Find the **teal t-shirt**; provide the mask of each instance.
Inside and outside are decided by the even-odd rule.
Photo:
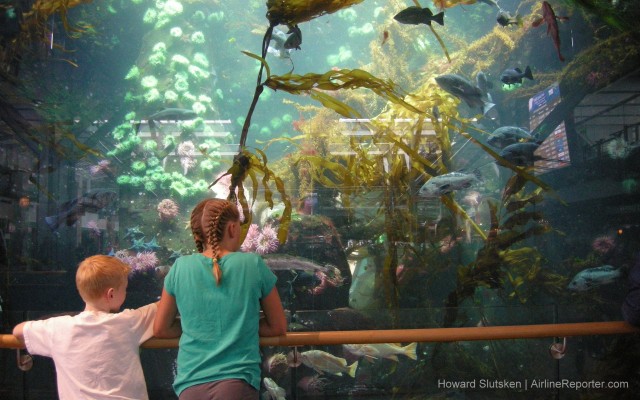
[[[243,379],[257,389],[260,389],[260,360],[258,330],[259,324],[260,300],[268,295],[275,285],[277,279],[261,258],[257,254],[234,252],[218,260],[223,274],[220,286],[216,286],[212,260],[198,253],[178,258],[165,278],[164,286],[166,291],[175,297],[180,315],[183,333],[180,339],[177,363],[177,374],[173,387],[178,395],[185,389],[194,385],[226,379]]]

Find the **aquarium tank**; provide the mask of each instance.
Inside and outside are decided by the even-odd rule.
[[[74,285],[78,262],[96,253],[118,257],[132,267],[125,308],[135,308],[158,300],[165,276],[176,258],[197,251],[189,226],[190,212],[201,199],[216,197],[235,201],[241,211],[244,240],[241,251],[259,253],[274,273],[291,332],[358,331],[478,327],[622,321],[621,306],[628,291],[630,272],[640,266],[640,5],[636,0],[56,0],[0,0],[0,333],[8,335],[18,322],[79,311],[84,307]],[[463,341],[262,346],[263,399],[634,399],[640,389],[638,334],[585,334],[569,337]],[[50,359],[36,356],[29,372],[16,368],[16,349],[0,348],[0,399],[56,399],[55,367]],[[176,347],[140,350],[150,399],[174,399]],[[337,363],[333,370],[310,355]]]

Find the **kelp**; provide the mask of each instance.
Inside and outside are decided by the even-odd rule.
[[[79,25],[70,25],[68,18],[68,12],[70,9],[83,4],[87,4],[92,2],[92,0],[37,0],[33,5],[29,11],[23,14],[24,21],[22,27],[23,32],[30,32],[35,37],[49,37],[43,34],[46,30],[46,21],[55,14],[59,15],[65,30],[71,36],[75,36],[85,31],[90,27]]]
[[[356,4],[360,3],[365,0],[267,0],[266,4],[267,8],[267,18],[273,26],[280,24],[287,25],[296,25],[300,23],[309,21],[320,16],[333,13]]]
[[[274,205],[273,192],[270,187],[270,182],[274,183],[284,205],[284,209],[279,222],[278,233],[278,239],[283,245],[286,241],[289,225],[291,221],[292,208],[290,200],[285,190],[284,182],[269,169],[267,165],[268,160],[266,154],[259,149],[255,149],[257,154],[254,154],[244,147],[234,158],[232,166],[228,170],[211,184],[210,183],[209,188],[213,186],[225,176],[230,176],[230,183],[228,200],[234,202],[238,202],[242,207],[245,218],[244,225],[245,232],[251,224],[252,218],[252,214],[251,210],[255,201],[258,196],[258,188],[262,187],[264,191],[264,201],[268,204],[271,209]],[[251,179],[253,189],[251,198],[252,202],[250,206],[245,193],[243,183],[246,178]],[[262,173],[261,186],[258,177],[258,173]]]
[[[315,73],[308,73],[304,75],[289,73],[281,76],[269,75],[263,85],[275,90],[282,90],[292,94],[311,93],[311,97],[322,102],[325,106],[333,109],[340,114],[349,117],[354,117],[357,113],[352,108],[336,99],[320,91],[335,91],[343,89],[351,89],[366,88],[371,90],[379,96],[388,101],[399,105],[414,113],[422,114],[422,111],[404,100],[405,94],[393,82],[380,79],[361,69],[342,69],[338,70],[331,70],[321,74]]]
[[[428,26],[434,35],[436,39],[441,47],[449,63],[450,61],[451,63],[451,59],[448,51],[442,39],[439,35],[435,30],[431,24],[428,24]],[[419,0],[414,0],[414,4],[415,3],[417,7],[421,7],[418,1]],[[463,0],[466,1],[471,1],[475,2],[475,0]],[[434,0],[434,4],[436,4]]]

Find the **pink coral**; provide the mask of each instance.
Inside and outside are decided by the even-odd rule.
[[[105,173],[110,171],[110,161],[105,159],[100,161],[96,164],[89,167],[89,171],[91,175],[92,176],[96,176],[102,173]]]
[[[95,220],[91,220],[87,222],[86,228],[90,230],[91,234],[97,237],[97,236],[101,236],[101,231],[96,221]]]
[[[613,237],[604,235],[605,236],[600,236],[594,239],[592,243],[592,249],[599,254],[604,255],[608,253],[616,247],[615,241]]]
[[[136,254],[135,260],[136,264],[136,270],[143,270],[141,271],[149,270],[154,268],[158,265],[159,261],[157,256],[155,252],[147,251],[141,252]]]
[[[178,204],[174,201],[170,199],[164,199],[158,204],[157,209],[159,216],[162,220],[167,221],[174,219],[179,213],[179,208]]]

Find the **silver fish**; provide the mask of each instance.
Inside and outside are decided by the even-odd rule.
[[[344,373],[354,378],[357,367],[358,363],[357,361],[351,365],[347,365],[347,361],[343,358],[338,357],[326,352],[318,350],[310,350],[299,354],[300,361],[305,365],[316,370],[319,374],[327,373],[340,376]]]
[[[277,385],[277,383],[271,378],[266,377],[262,379],[264,385],[267,390],[266,395],[266,399],[273,400],[286,400],[286,394],[285,389]]]
[[[422,197],[438,197],[460,189],[467,188],[480,181],[481,181],[479,171],[474,171],[474,173],[453,172],[433,177],[426,182],[418,191],[418,195]]]
[[[387,358],[398,362],[398,355],[403,355],[413,360],[417,360],[417,356],[416,352],[417,348],[417,344],[415,342],[403,347],[399,345],[390,343],[382,344],[343,344],[343,348],[352,354],[358,356],[362,356],[371,359]]]
[[[498,155],[512,164],[523,167],[529,167],[533,166],[535,161],[542,159],[534,154],[535,150],[539,147],[539,144],[534,142],[526,142],[524,143],[517,143],[506,146]]]
[[[267,254],[262,256],[263,260],[270,269],[275,270],[280,270],[284,271],[291,270],[300,270],[313,273],[319,271],[326,273],[336,267],[323,266],[318,264],[311,260],[301,257],[294,256],[286,254]]]
[[[527,130],[514,126],[503,126],[494,131],[487,140],[488,144],[494,147],[502,149],[510,145],[523,142],[531,142],[535,141],[533,136]]]
[[[621,276],[621,272],[619,268],[616,268],[610,265],[602,265],[604,266],[586,269],[577,273],[569,284],[568,283],[567,289],[574,291],[586,291],[602,285],[613,283]]]

